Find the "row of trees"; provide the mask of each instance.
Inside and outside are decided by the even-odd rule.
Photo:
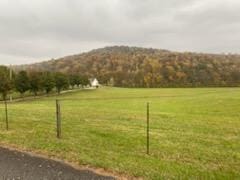
[[[11,73],[9,69],[8,68],[4,66],[0,66],[0,93],[1,93],[4,100],[5,100],[8,94],[9,93],[13,90],[17,91],[18,92],[23,96],[28,91],[32,92],[35,96],[37,96],[39,92],[44,92],[48,95],[51,91],[56,90],[59,95],[61,91],[76,87],[81,87],[85,86],[89,84],[89,81],[87,77],[76,74],[72,74],[68,75],[63,73],[57,72],[54,73],[50,72],[46,72],[28,71],[30,72],[25,71],[21,71],[16,74],[15,73]]]

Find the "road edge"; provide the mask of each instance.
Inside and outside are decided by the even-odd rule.
[[[54,157],[51,157],[45,153],[44,153],[41,151],[30,150],[26,148],[20,148],[19,146],[10,144],[7,144],[0,142],[0,147],[4,148],[10,151],[15,151],[28,155],[32,157],[41,158],[55,161],[64,165],[66,165],[76,170],[87,170],[99,175],[106,176],[110,176],[116,179],[121,180],[140,180],[143,178],[132,177],[122,174],[114,172],[113,171],[102,168],[99,168],[93,167],[89,165],[81,165],[71,162]]]

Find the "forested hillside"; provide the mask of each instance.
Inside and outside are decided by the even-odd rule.
[[[90,51],[90,52],[77,55],[69,56],[55,60],[51,60],[46,62],[30,65],[14,67],[18,69],[34,69],[42,71],[48,71],[61,72],[71,74],[78,74],[85,75],[89,77],[97,77],[102,84],[124,87],[192,87],[215,86],[240,86],[240,55],[225,55],[194,53],[181,53],[164,50],[119,46],[114,46]]]

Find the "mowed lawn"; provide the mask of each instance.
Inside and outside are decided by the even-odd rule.
[[[0,103],[0,144],[14,145],[19,148],[42,153],[82,165],[104,168],[111,171],[128,175],[134,177],[141,177],[148,179],[240,179],[240,88],[211,88],[147,89],[102,88],[95,90],[83,90],[66,94],[56,97],[61,100],[62,120],[62,139],[58,140],[56,136],[55,125],[55,97],[46,97],[36,100],[16,102],[9,105],[9,131],[5,131],[4,106]],[[150,102],[150,155],[146,155],[146,102]]]

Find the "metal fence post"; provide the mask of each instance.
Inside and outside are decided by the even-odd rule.
[[[149,137],[150,139],[149,132],[149,101],[147,104],[147,154],[149,154]]]
[[[5,112],[6,120],[5,118],[6,122],[6,130],[10,129],[9,128],[8,117],[8,109],[7,100],[5,100]]]
[[[60,104],[59,100],[56,100],[56,120],[57,134],[57,138],[61,138],[61,113]]]

